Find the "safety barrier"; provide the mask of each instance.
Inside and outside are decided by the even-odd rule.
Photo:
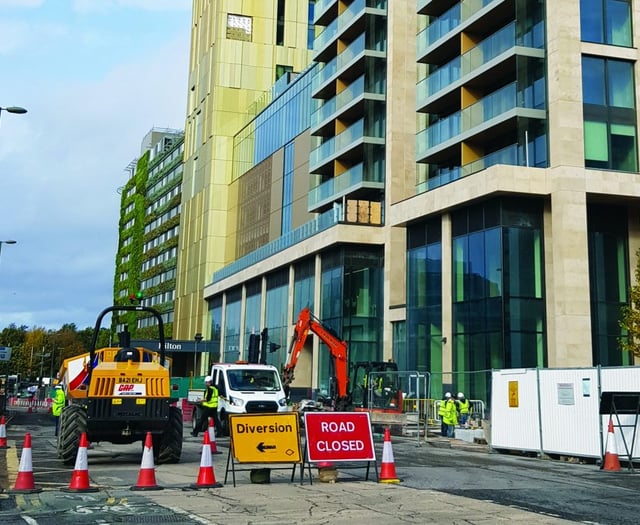
[[[470,411],[469,415],[470,419],[474,419],[483,420],[485,417],[485,405],[483,400],[469,400],[470,406]],[[439,408],[443,400],[424,400],[431,403],[429,410],[429,424],[440,424]]]
[[[8,405],[14,407],[24,407],[39,408],[48,409],[51,407],[53,400],[49,398],[43,400],[24,398],[10,397]]]

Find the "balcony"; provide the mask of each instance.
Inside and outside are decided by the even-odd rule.
[[[363,34],[355,40],[341,53],[323,67],[314,78],[312,88],[312,97],[317,98],[327,98],[335,94],[335,78],[338,74],[343,72],[347,66],[351,67],[365,56],[365,35]]]
[[[310,172],[312,173],[323,165],[333,161],[339,152],[349,148],[357,141],[364,138],[364,117],[339,134],[323,143],[318,147],[310,152]]]
[[[338,5],[338,0],[317,0],[315,4],[314,11],[314,25],[326,26],[329,21],[334,19],[337,15]]]
[[[440,150],[479,134],[504,121],[519,115],[542,119],[546,118],[545,105],[545,79],[539,79],[532,84],[518,90],[516,81],[507,85],[490,94],[474,104],[464,109],[437,121],[417,134],[416,153],[417,162],[427,162],[426,158]]]
[[[482,158],[460,167],[449,168],[445,168],[438,171],[438,175],[431,177],[425,181],[420,183],[416,187],[416,193],[419,194],[447,184],[498,164],[523,166],[527,166],[527,157],[519,144],[512,144],[502,149],[492,153]]]
[[[524,35],[516,38],[516,23],[512,22],[487,38],[466,53],[457,57],[432,73],[417,84],[417,111],[429,112],[428,106],[430,101],[437,96],[444,90],[451,91],[464,84],[471,79],[484,74],[496,79],[496,68],[515,54],[524,52],[522,48],[539,50],[544,44],[544,24],[540,22]],[[543,51],[538,51],[535,56],[544,57]]]
[[[513,18],[512,10],[508,6],[509,2],[505,0],[464,0],[460,3],[455,5],[436,19],[417,35],[417,56],[418,62],[434,62],[435,58],[430,56],[433,48],[441,46],[446,39],[450,39],[474,22],[477,27],[473,28],[479,32],[489,32],[495,24],[503,25],[509,18]]]
[[[385,101],[385,85],[377,86],[373,86],[372,89],[376,89],[382,93],[372,93],[369,91],[365,91],[365,76],[362,75],[346,88],[332,99],[326,101],[312,114],[311,119],[310,131],[312,135],[332,135],[334,127],[333,125],[336,118],[344,117],[348,120],[355,120],[358,116],[362,114],[365,99]]]
[[[360,163],[340,175],[329,180],[310,190],[308,198],[308,212],[315,212],[325,206],[331,205],[337,200],[343,197],[348,197],[353,193],[363,188],[380,190],[384,189],[384,182],[381,175],[377,177],[375,173],[365,173],[364,163]],[[365,170],[370,172],[373,170]]]

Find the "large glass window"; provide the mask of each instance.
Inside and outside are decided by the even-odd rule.
[[[239,359],[240,353],[239,339],[240,333],[241,294],[241,289],[236,289],[227,293],[227,299],[225,313],[224,359],[225,362],[234,362]]]
[[[314,302],[315,262],[313,258],[296,263],[294,270],[295,274],[294,281],[293,317],[292,322],[295,322],[299,313],[303,308],[308,307],[313,312],[315,311]]]
[[[275,352],[267,354],[266,363],[281,367],[286,363],[288,346],[287,343],[287,329],[290,324],[288,320],[289,274],[288,268],[274,273],[267,276],[266,317],[266,327],[268,331],[269,342],[281,345]]]
[[[631,12],[631,0],[580,0],[581,37],[583,41],[630,47],[632,43]]]
[[[585,164],[586,168],[609,169],[621,171],[637,171],[638,167],[636,114],[635,109],[635,93],[633,75],[633,63],[625,61],[599,58],[585,55],[582,60]]]
[[[619,338],[624,336],[619,325],[621,307],[627,304],[628,298],[629,276],[628,272],[627,217],[626,208],[619,206],[595,205],[588,205],[589,257],[593,365],[610,366],[631,365],[631,356],[627,353],[623,353],[618,344]]]
[[[453,316],[453,368],[458,374],[456,387],[480,399],[487,399],[489,384],[485,375],[463,373],[498,368],[533,367],[546,366],[544,291],[542,228],[542,204],[535,200],[511,198],[490,201],[452,214]]]
[[[246,360],[248,356],[249,338],[250,334],[260,334],[262,327],[260,326],[261,310],[261,280],[257,280],[246,284],[246,291],[244,329],[244,351],[242,354]]]
[[[222,296],[217,296],[209,302],[209,308],[211,323],[210,350],[209,359],[209,364],[220,361],[220,349],[222,330]]]
[[[407,276],[406,280],[407,308],[407,334],[406,355],[396,354],[394,348],[394,357],[399,364],[403,364],[404,369],[424,371],[435,373],[442,371],[442,250],[440,219],[438,218],[410,226],[407,230]],[[436,391],[431,393],[439,396],[440,392]]]

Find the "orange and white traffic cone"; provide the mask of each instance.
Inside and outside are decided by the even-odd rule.
[[[71,480],[68,488],[61,489],[62,491],[69,492],[95,492],[99,490],[98,488],[90,486],[88,470],[88,460],[87,455],[88,443],[86,433],[82,432],[80,439],[79,446],[75,465]]]
[[[160,490],[164,488],[156,484],[155,469],[153,455],[153,444],[151,432],[147,432],[145,442],[140,471],[136,485],[131,487],[130,490]]]
[[[9,493],[36,493],[41,491],[42,489],[35,487],[34,477],[32,467],[31,433],[26,433],[19,466],[19,469],[14,488],[9,491]]]
[[[0,449],[5,449],[9,448],[8,443],[7,445],[6,424],[6,420],[4,414],[0,419]]]
[[[211,444],[208,432],[204,432],[199,474],[196,483],[190,485],[190,487],[195,489],[206,488],[215,488],[222,487],[222,484],[218,483],[216,480],[212,463],[212,457]]]
[[[606,445],[606,450],[602,469],[608,471],[621,471],[621,466],[619,460],[615,438],[612,419],[610,417]]]
[[[399,483],[400,481],[396,474],[393,453],[392,449],[390,431],[388,427],[386,427],[384,433],[384,438],[381,471],[378,481],[382,483]]]
[[[209,418],[208,428],[209,440],[210,438],[211,452],[213,454],[221,454],[222,452],[217,450],[215,431],[215,424],[213,418]]]

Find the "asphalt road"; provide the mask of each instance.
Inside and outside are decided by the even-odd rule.
[[[602,472],[597,465],[491,453],[488,447],[434,437],[420,443],[415,439],[393,437],[394,467],[401,482],[397,484],[375,483],[375,472],[365,481],[366,469],[361,465],[351,470],[340,464],[337,483],[319,483],[315,469],[312,485],[307,478],[290,481],[291,469],[272,470],[270,484],[251,484],[248,471],[238,470],[234,487],[231,471],[227,470],[229,438],[218,438],[217,447],[221,454],[213,456],[214,475],[223,487],[200,490],[191,488],[198,478],[203,440],[189,436],[186,426],[182,460],[179,464],[154,466],[157,483],[164,489],[156,491],[132,491],[140,473],[141,446],[100,443],[88,452],[88,466],[92,487],[98,488],[97,493],[66,493],[74,467],[65,467],[56,457],[52,423],[47,415],[19,413],[6,427],[11,449],[0,451],[0,523],[38,524],[143,523],[279,524],[357,524],[383,520],[384,525],[399,523],[490,524],[505,521],[527,524],[591,523],[625,525],[638,523],[640,474],[626,470],[619,472]],[[32,456],[35,485],[41,492],[34,494],[11,494],[26,432],[32,435]],[[378,464],[382,455],[382,436],[374,435]]]

